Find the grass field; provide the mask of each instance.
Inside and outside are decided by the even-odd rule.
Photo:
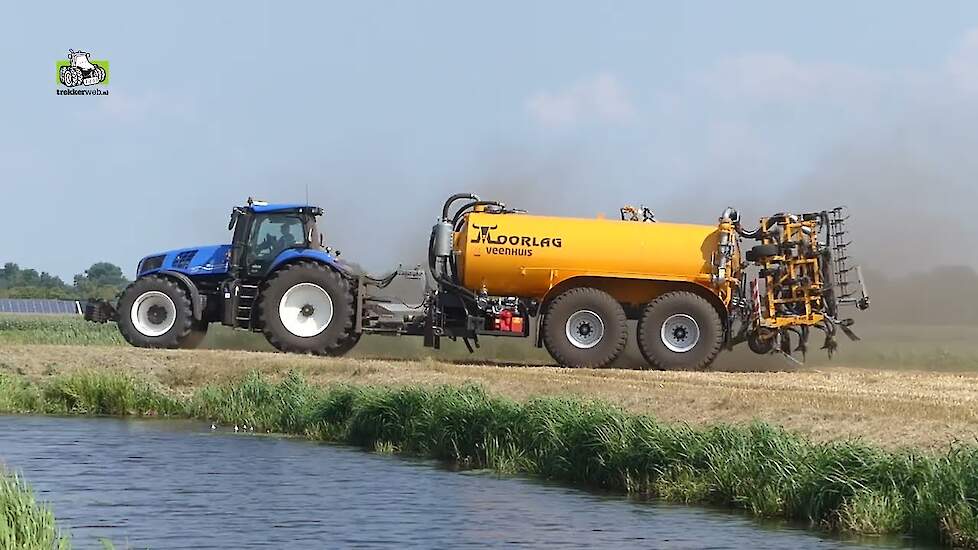
[[[809,367],[843,366],[879,369],[940,371],[945,372],[978,372],[978,326],[922,326],[861,323],[854,328],[862,341],[850,342],[842,335],[838,353],[830,360],[820,348],[821,342],[817,334],[812,339],[806,363]],[[433,359],[455,361],[551,365],[552,360],[544,350],[535,348],[530,339],[484,338],[475,354],[470,354],[461,343],[443,340],[443,349],[438,351],[424,348],[420,338],[375,336],[365,336],[350,357],[380,359]],[[99,325],[86,322],[79,317],[0,315],[0,344],[127,345],[113,323]],[[797,365],[779,356],[756,356],[742,346],[731,352],[723,352],[710,370],[734,372],[795,370]],[[249,351],[275,351],[261,335],[212,324],[201,348]],[[641,369],[645,366],[633,338],[626,351],[612,367]]]
[[[93,370],[125,371],[144,376],[177,393],[189,393],[203,386],[237,379],[254,369],[277,381],[292,369],[317,385],[340,383],[384,386],[461,384],[478,383],[494,394],[525,400],[535,396],[565,396],[608,401],[634,413],[648,413],[664,420],[703,425],[719,422],[767,421],[821,441],[858,437],[889,448],[904,446],[942,450],[952,441],[974,441],[978,434],[978,373],[951,373],[873,370],[836,367],[774,372],[674,372],[609,369],[568,369],[545,366],[515,366],[505,363],[469,363],[355,358],[324,358],[273,353],[217,350],[153,350],[114,346],[4,345],[0,357],[0,373],[22,375],[36,381],[67,374]]]

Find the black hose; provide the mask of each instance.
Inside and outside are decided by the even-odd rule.
[[[459,222],[464,214],[469,210],[479,206],[496,206],[504,208],[505,204],[495,201],[491,201],[477,200],[466,204],[459,208],[459,209],[452,218],[452,224],[453,228],[457,228]]]
[[[443,206],[442,215],[442,220],[449,220],[448,212],[452,204],[457,201],[463,199],[468,199],[478,201],[479,197],[476,195],[469,193],[459,193],[451,196],[447,199]]]

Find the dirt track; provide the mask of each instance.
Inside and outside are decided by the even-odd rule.
[[[294,368],[315,383],[343,382],[357,384],[440,384],[481,383],[490,391],[520,399],[538,395],[566,395],[610,401],[636,412],[651,413],[662,419],[694,423],[741,422],[758,419],[778,424],[821,440],[858,437],[890,447],[906,446],[942,448],[952,441],[976,442],[978,435],[978,375],[855,369],[839,367],[768,373],[678,372],[573,369],[418,361],[320,358],[256,352],[147,350],[124,347],[40,346],[5,346],[0,349],[0,371],[42,378],[75,369],[121,369],[144,372],[177,391],[189,391],[203,384],[235,378],[252,368],[276,377]]]

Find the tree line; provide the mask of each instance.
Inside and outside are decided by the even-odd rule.
[[[75,275],[70,285],[59,277],[43,271],[21,268],[17,263],[7,262],[0,269],[0,298],[18,298],[84,300],[90,298],[112,299],[129,283],[120,267],[108,262],[97,262],[83,272]]]

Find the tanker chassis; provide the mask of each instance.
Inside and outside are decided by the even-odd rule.
[[[805,354],[811,329],[824,332],[824,350],[833,353],[838,330],[855,340],[850,319],[840,317],[840,308],[851,304],[863,310],[870,306],[859,268],[849,262],[845,208],[800,214],[780,213],[761,219],[757,229],[744,229],[736,209],[726,208],[715,226],[657,222],[647,209],[622,208],[620,220],[535,216],[471,194],[456,194],[447,199],[429,237],[427,269],[397,270],[381,278],[356,272],[324,244],[315,222],[323,210],[307,205],[269,205],[254,201],[233,210],[229,228],[234,230],[232,244],[176,250],[143,258],[134,281],[114,304],[95,300],[86,307],[85,318],[95,322],[116,321],[129,343],[145,347],[195,347],[211,322],[262,333],[280,351],[337,356],[352,349],[363,334],[421,336],[426,346],[439,348],[442,338],[463,341],[471,352],[482,337],[531,337],[562,366],[597,368],[611,364],[625,349],[630,321],[636,321],[638,347],[651,368],[700,369],[708,367],[720,351],[744,342],[756,353]],[[424,301],[413,307],[385,294],[397,279],[424,281]],[[744,240],[756,243],[741,254]]]

